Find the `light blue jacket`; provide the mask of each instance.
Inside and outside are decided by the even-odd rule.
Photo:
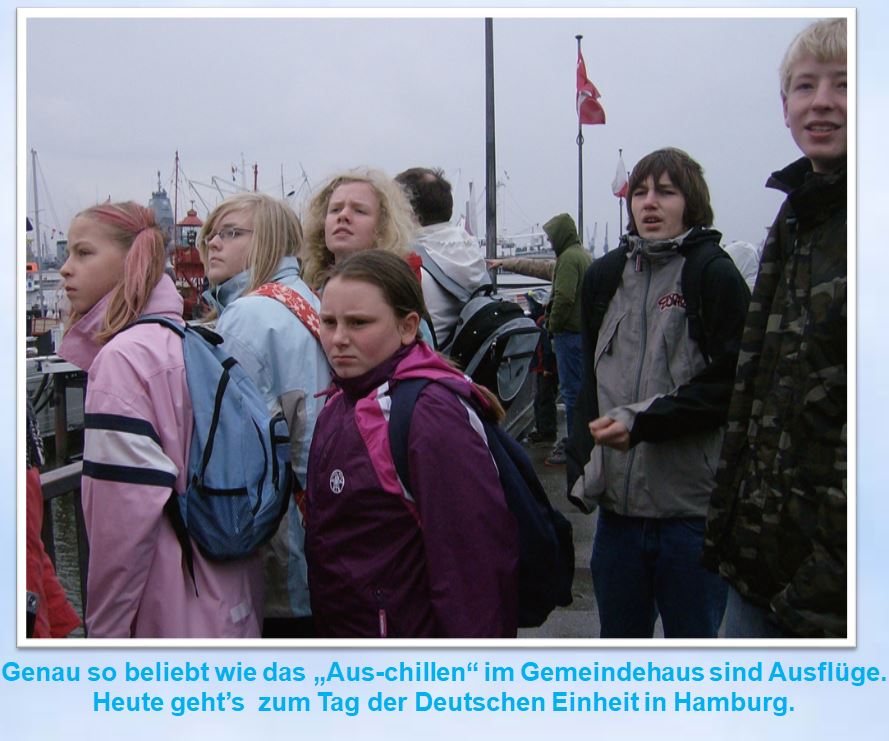
[[[220,313],[215,329],[224,339],[224,348],[235,357],[257,385],[271,411],[284,411],[290,430],[292,467],[301,487],[305,485],[308,453],[315,422],[325,400],[315,395],[330,385],[330,370],[321,346],[296,316],[285,306],[273,298],[242,295],[249,282],[249,272],[245,271],[204,293],[204,297]],[[287,514],[266,552],[266,617],[302,617],[310,614],[304,548],[305,531],[302,512],[292,502]],[[318,311],[319,300],[299,277],[299,265],[295,257],[284,257],[271,281],[288,286],[303,296]]]

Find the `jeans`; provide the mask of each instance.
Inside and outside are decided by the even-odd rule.
[[[567,433],[571,434],[574,409],[581,385],[583,362],[580,332],[562,332],[554,334],[553,343],[557,364],[560,390],[565,406],[566,411]]]
[[[771,611],[750,602],[740,595],[734,588],[730,586],[728,592],[725,635],[726,638],[780,638],[791,637],[771,619]]]
[[[652,638],[656,617],[660,612],[665,638],[715,638],[725,610],[728,584],[719,576],[706,570],[700,563],[705,522],[705,517],[670,518],[660,519],[621,516],[601,509],[598,521],[591,561],[593,584],[601,622],[601,638]]]

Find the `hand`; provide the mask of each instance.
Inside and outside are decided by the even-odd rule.
[[[596,443],[596,444],[610,447],[619,451],[626,452],[629,448],[630,433],[627,427],[623,424],[609,417],[603,416],[589,423],[589,429]]]
[[[502,264],[502,259],[486,259],[485,261],[488,269],[494,269],[499,268]]]

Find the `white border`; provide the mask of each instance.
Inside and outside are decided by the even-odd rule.
[[[433,648],[438,649],[485,648],[708,648],[845,648],[857,646],[857,293],[857,13],[855,8],[507,8],[361,8],[17,8],[16,259],[16,333],[17,371],[16,379],[17,469],[17,552],[16,635],[19,648],[92,649],[97,647],[160,648],[207,647],[272,648]],[[536,18],[601,18],[605,19],[674,18],[696,19],[847,18],[849,88],[848,109],[848,212],[855,213],[856,219],[847,226],[848,262],[856,267],[846,273],[850,299],[847,303],[847,350],[848,510],[853,516],[848,518],[847,639],[611,639],[583,638],[533,639],[368,639],[27,639],[24,615],[26,522],[25,517],[25,471],[21,441],[25,440],[26,344],[22,330],[25,314],[25,282],[27,178],[26,91],[27,21],[31,19],[104,18],[114,19],[245,18],[363,19],[378,18],[432,19],[437,18]]]

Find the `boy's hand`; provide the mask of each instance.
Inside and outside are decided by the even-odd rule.
[[[589,429],[597,445],[603,445],[624,452],[629,449],[630,432],[625,425],[609,417],[603,416],[589,423]]]

